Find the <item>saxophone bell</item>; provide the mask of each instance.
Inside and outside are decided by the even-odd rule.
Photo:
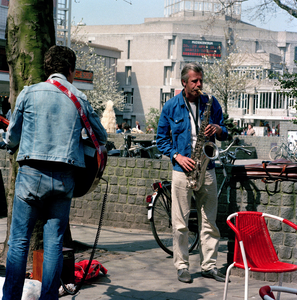
[[[216,160],[219,156],[219,150],[216,144],[210,141],[208,141],[204,143],[202,149],[204,154],[208,159],[212,160]]]

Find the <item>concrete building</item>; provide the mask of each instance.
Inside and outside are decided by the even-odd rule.
[[[267,75],[274,73],[281,73],[285,70],[292,72],[296,70],[294,61],[297,57],[297,33],[291,32],[276,32],[263,29],[241,21],[241,9],[240,5],[230,8],[226,8],[223,15],[221,5],[219,1],[204,2],[195,0],[165,0],[165,18],[153,18],[145,19],[145,23],[134,25],[84,26],[81,35],[90,42],[103,45],[116,47],[124,52],[118,62],[117,79],[126,97],[126,107],[124,112],[117,112],[118,122],[127,121],[134,127],[136,120],[140,121],[140,125],[144,126],[145,116],[151,107],[161,109],[164,103],[176,93],[181,90],[180,75],[181,70],[185,63],[192,61],[202,62],[205,55],[219,59],[227,55],[229,47],[233,45],[239,48],[246,57],[242,64],[236,67],[238,72],[248,72],[254,81],[245,92],[238,95],[230,102],[229,115],[235,119],[242,126],[252,122],[255,126],[263,126],[269,124],[271,128],[278,125],[280,121],[289,120],[296,114],[293,108],[294,101],[279,93],[274,85],[274,80],[267,79]],[[214,12],[218,13],[215,18],[211,17]]]

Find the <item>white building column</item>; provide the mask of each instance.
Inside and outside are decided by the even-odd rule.
[[[252,94],[248,94],[249,108],[249,115],[253,115],[254,109],[254,95]]]

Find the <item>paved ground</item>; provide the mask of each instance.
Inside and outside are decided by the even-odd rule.
[[[99,299],[106,300],[148,299],[159,300],[163,300],[188,299],[186,300],[206,299],[210,300],[223,298],[224,283],[220,283],[213,280],[201,277],[199,265],[199,256],[196,250],[190,257],[190,271],[193,277],[193,284],[185,284],[178,281],[176,273],[172,263],[172,258],[160,249],[149,231],[145,231],[108,227],[104,227],[104,221],[99,240],[99,248],[107,250],[103,256],[101,261],[98,259],[108,271],[107,276],[101,275],[96,279],[84,285],[77,295],[73,296],[69,295],[63,297],[62,299],[83,300],[95,300]],[[92,247],[97,230],[96,226],[88,225],[79,225],[71,224],[71,230],[73,239]],[[231,276],[232,281],[229,286],[228,300],[243,299],[243,295],[244,279],[236,276]],[[273,283],[262,282],[250,279],[249,299],[260,299],[258,292],[260,287],[267,284],[272,285]],[[226,265],[227,245],[227,240],[222,240],[219,249],[218,267],[223,269]],[[0,244],[4,241],[6,233],[6,219],[0,219]],[[291,300],[297,298],[291,295],[283,294],[281,300]],[[295,287],[295,284],[285,284],[289,287]]]

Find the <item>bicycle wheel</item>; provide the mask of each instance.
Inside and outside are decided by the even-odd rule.
[[[271,148],[269,153],[269,157],[271,160],[275,160],[283,157],[283,152],[282,148],[278,147],[279,146],[275,146]]]
[[[162,193],[158,193],[154,201],[152,212],[152,217],[150,221],[151,228],[155,239],[159,246],[167,253],[173,257],[173,237],[172,233],[171,210],[171,199],[166,196],[166,195]],[[197,244],[199,239],[198,230],[195,232],[189,230],[188,244],[189,252],[191,252]],[[198,223],[196,227],[198,229]]]

